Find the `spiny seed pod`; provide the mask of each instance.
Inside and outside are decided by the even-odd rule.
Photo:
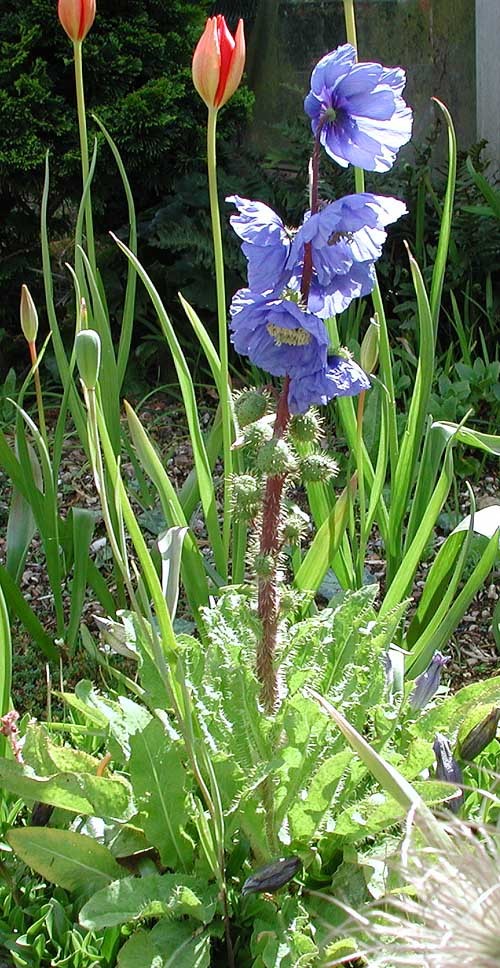
[[[257,466],[260,471],[270,477],[287,475],[296,472],[297,468],[297,461],[290,447],[285,440],[273,437],[262,446],[257,456]]]
[[[303,609],[307,598],[303,593],[284,585],[280,590],[280,614],[282,618],[286,618],[291,617]]]
[[[78,332],[75,342],[75,351],[78,368],[82,382],[87,390],[94,390],[98,381],[100,365],[101,345],[100,337],[96,331],[89,329]]]
[[[285,520],[282,529],[282,535],[284,540],[288,543],[294,545],[300,543],[304,536],[307,530],[308,521],[308,517],[299,510],[290,513]]]
[[[447,738],[442,733],[437,733],[434,741],[433,748],[436,758],[436,779],[442,781],[459,786],[463,785],[463,778],[461,770],[457,762],[453,757],[450,744]],[[455,796],[446,803],[447,808],[454,813],[458,813],[464,801],[463,793],[459,796]]]
[[[269,400],[267,395],[263,391],[252,388],[248,388],[243,390],[235,396],[234,403],[235,411],[239,426],[242,428],[262,418],[267,413]]]
[[[272,429],[271,425],[263,420],[247,425],[242,431],[244,446],[258,451],[265,443],[271,439],[272,435]]]
[[[312,453],[300,459],[300,471],[301,477],[304,483],[315,483],[319,482],[324,483],[337,475],[338,471],[338,466],[336,462],[326,454],[316,453]]]
[[[256,517],[261,507],[262,495],[262,485],[252,474],[243,474],[241,475],[233,475],[231,478],[231,506],[233,517],[239,521],[249,521]]]
[[[276,558],[274,554],[263,552],[257,552],[253,559],[253,568],[256,578],[265,579],[271,578],[275,574],[276,568]]]
[[[23,334],[28,343],[32,343],[36,341],[38,329],[38,317],[36,307],[27,286],[23,284],[21,289],[20,312],[20,321]]]
[[[242,889],[242,895],[263,892],[271,893],[277,890],[293,878],[301,866],[301,860],[297,857],[290,857],[277,860],[255,871],[244,883]]]
[[[474,759],[495,739],[500,718],[500,708],[493,708],[487,716],[480,722],[474,726],[460,743],[457,749],[457,754],[463,761],[470,761]]]
[[[290,420],[288,433],[294,442],[301,443],[313,443],[319,441],[322,431],[322,422],[317,408],[311,408],[303,414],[294,414]]]

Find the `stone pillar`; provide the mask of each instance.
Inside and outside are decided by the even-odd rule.
[[[500,169],[500,64],[499,51],[500,29],[500,0],[476,0],[476,74],[477,96],[477,131],[478,139],[485,138],[489,142],[487,153],[492,160],[495,168]],[[463,83],[467,85],[467,78],[463,77]]]

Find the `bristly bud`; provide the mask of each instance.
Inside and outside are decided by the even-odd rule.
[[[250,474],[243,474],[231,476],[231,508],[234,519],[238,521],[250,521],[254,519],[260,511],[262,500],[262,486],[260,482]]]
[[[378,365],[380,328],[376,314],[371,320],[362,342],[360,352],[360,364],[362,368],[367,374],[374,373]]]
[[[265,443],[271,439],[273,431],[270,423],[263,419],[248,425],[242,431],[244,446],[258,451]]]
[[[298,508],[289,513],[285,519],[282,529],[282,537],[285,542],[292,545],[296,545],[300,543],[306,534],[309,520],[307,515]]]
[[[257,467],[264,474],[270,477],[279,476],[283,476],[295,473],[297,469],[297,460],[290,447],[283,438],[277,438],[273,437],[262,446],[257,456]]]
[[[99,376],[101,349],[101,343],[99,335],[96,331],[90,329],[86,329],[79,332],[76,337],[75,344],[75,352],[78,368],[82,382],[87,390],[95,390]]]
[[[266,414],[268,409],[269,399],[265,392],[254,388],[246,388],[236,395],[234,401],[235,411],[239,426],[243,428],[252,423],[261,419]]]
[[[450,661],[450,657],[443,656],[440,652],[436,651],[426,671],[416,678],[415,683],[415,687],[409,698],[409,705],[414,710],[422,710],[433,697],[439,687],[442,668]]]
[[[289,425],[288,432],[293,441],[299,443],[318,443],[321,436],[322,430],[322,422],[317,408],[311,408],[304,413],[294,414],[291,418]]]
[[[300,472],[301,478],[304,483],[325,483],[338,474],[338,466],[335,460],[326,454],[318,453],[312,453],[300,459]]]
[[[27,286],[23,284],[21,289],[20,312],[20,321],[23,334],[28,343],[35,343],[38,330],[38,317],[36,307]]]
[[[254,557],[252,562],[255,575],[257,579],[268,579],[274,577],[276,570],[276,558],[273,554],[265,552],[257,552]]]
[[[436,779],[442,781],[459,786],[463,785],[463,778],[461,770],[452,753],[450,744],[447,738],[441,733],[437,733],[434,741],[433,748],[436,758]],[[446,803],[447,808],[454,813],[458,813],[464,801],[463,792],[459,796],[455,796]]]
[[[463,761],[470,761],[474,759],[495,739],[500,718],[500,708],[493,708],[487,716],[480,722],[473,727],[457,747],[457,754]]]

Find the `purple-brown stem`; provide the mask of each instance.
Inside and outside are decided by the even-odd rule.
[[[257,676],[262,686],[261,699],[267,713],[272,714],[278,702],[278,688],[277,675],[274,663],[279,616],[280,598],[277,574],[277,560],[281,544],[280,529],[281,501],[286,474],[267,478],[263,507],[262,529],[259,553],[274,556],[275,564],[271,575],[267,577],[260,577],[258,581],[258,612],[262,627],[262,635],[257,648]],[[274,432],[275,439],[281,438],[286,431],[290,415],[288,407],[288,397],[290,377],[286,376],[278,404]],[[320,146],[319,131],[314,143],[311,170],[311,214],[316,214],[319,206],[318,190],[319,176]],[[304,245],[304,260],[301,287],[302,300],[307,305],[313,270],[311,242]]]

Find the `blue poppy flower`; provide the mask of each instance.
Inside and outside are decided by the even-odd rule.
[[[312,73],[310,93],[305,97],[304,108],[311,120],[313,132],[330,156],[343,167],[352,164],[365,170],[380,172],[389,170],[393,164],[398,150],[410,140],[412,127],[412,112],[401,96],[406,80],[405,72],[400,68],[386,68],[376,62],[357,63],[355,47],[347,43],[320,59]]]
[[[313,372],[303,372],[292,376],[290,383],[288,402],[289,408],[292,413],[303,413],[312,405],[325,405],[333,398],[343,396],[354,396],[371,387],[370,381],[366,373],[354,360],[336,355],[327,356],[326,365]]]
[[[278,290],[284,287],[286,280],[285,269],[290,250],[291,242],[290,234],[286,229],[281,219],[270,207],[259,201],[253,201],[234,195],[226,198],[227,202],[235,203],[240,214],[230,216],[230,224],[243,243],[242,250],[248,261],[248,284],[250,289],[257,292],[264,292],[270,290]]]
[[[281,376],[313,372],[325,366],[327,358],[328,338],[324,322],[309,312],[304,310],[294,301],[271,294],[259,294],[247,289],[238,291],[233,298],[231,306],[231,340],[237,352],[248,357],[255,364],[271,374]]]
[[[243,241],[242,249],[248,260],[248,287],[255,292],[273,291],[279,294],[285,287],[298,293],[301,287],[305,243],[310,242],[312,247],[313,272],[308,300],[308,310],[324,319],[345,310],[352,300],[370,294],[375,284],[374,263],[380,256],[386,236],[386,226],[406,213],[406,206],[398,199],[360,192],[332,202],[311,217],[307,212],[303,224],[294,237],[292,232],[286,229],[278,215],[265,205],[235,196],[227,199],[237,205],[240,214],[230,217],[232,226]]]

